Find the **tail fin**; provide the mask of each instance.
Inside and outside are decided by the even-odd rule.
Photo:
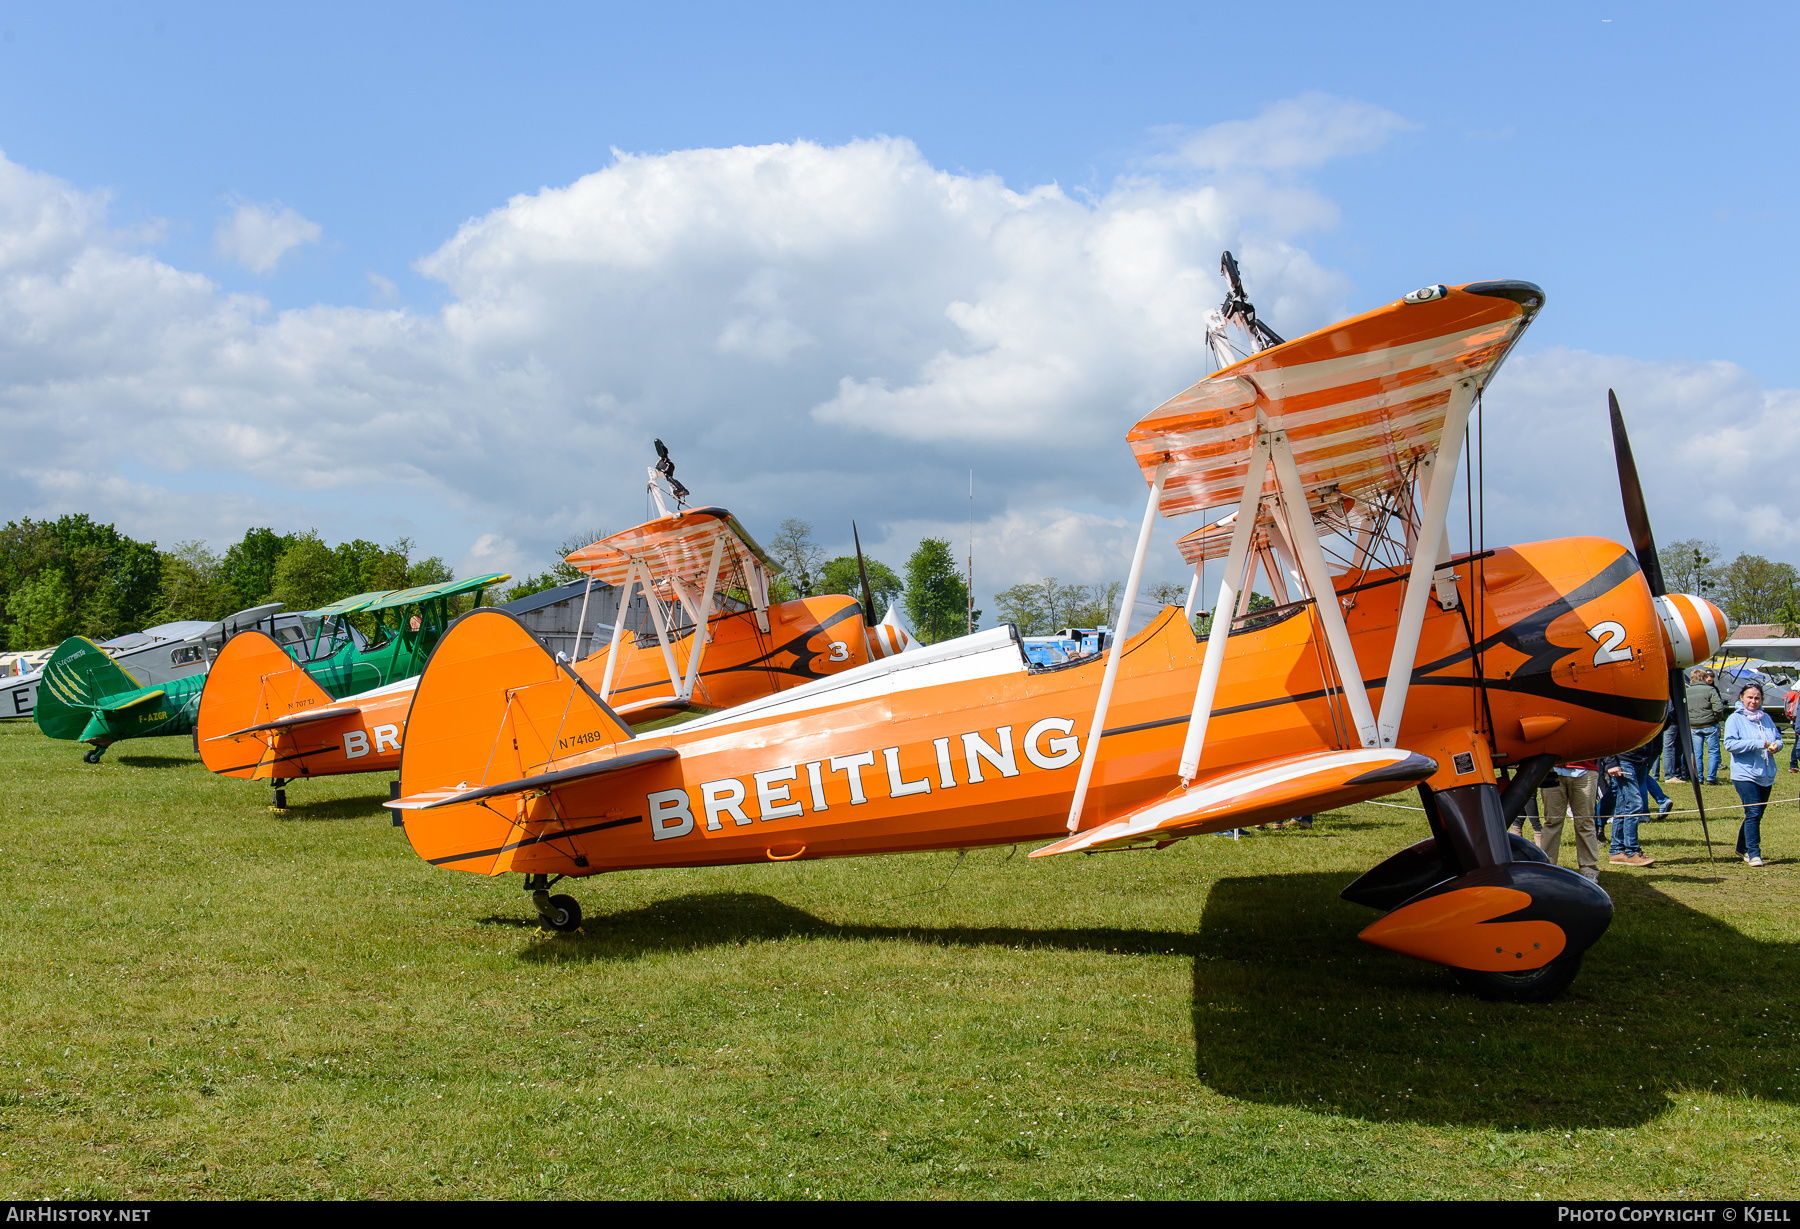
[[[81,740],[93,715],[132,697],[144,687],[88,638],[76,636],[63,641],[46,663],[33,716],[47,737],[68,741]]]
[[[249,729],[310,710],[333,707],[336,702],[272,637],[253,629],[233,635],[212,663],[201,695],[196,722],[197,738],[203,762],[211,772],[256,780],[271,774],[259,770],[275,751],[276,736],[263,737]]]
[[[556,771],[569,757],[631,740],[632,729],[585,682],[554,658],[513,614],[484,607],[456,619],[436,645],[413,699],[401,761],[401,803],[427,793],[440,800],[452,792],[520,781]],[[528,868],[521,861],[557,853],[528,835],[521,843],[515,830],[538,821],[515,817],[513,806],[486,806],[472,802],[419,813],[420,807],[405,807],[407,834],[420,858],[490,875]]]

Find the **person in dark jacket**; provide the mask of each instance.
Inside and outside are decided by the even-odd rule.
[[[1720,725],[1732,711],[1733,706],[1727,703],[1717,685],[1715,672],[1702,665],[1691,670],[1686,691],[1690,722],[1694,737],[1694,758],[1696,771],[1704,770],[1704,781],[1710,785],[1716,785],[1721,764]]]

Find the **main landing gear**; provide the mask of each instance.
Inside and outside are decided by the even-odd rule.
[[[582,913],[579,903],[568,895],[549,895],[549,889],[561,876],[551,879],[545,874],[526,875],[524,887],[531,895],[533,904],[537,911],[544,927],[561,932],[573,932],[581,927]]]
[[[1359,936],[1374,944],[1450,967],[1465,988],[1486,999],[1527,1003],[1550,1001],[1572,983],[1586,950],[1603,935],[1612,918],[1612,900],[1598,885],[1569,869],[1552,865],[1534,845],[1508,833],[1507,828],[1555,760],[1547,755],[1526,762],[1503,793],[1491,782],[1438,790],[1421,785],[1419,791],[1433,836],[1399,852],[1343,890],[1341,898],[1388,912]]]

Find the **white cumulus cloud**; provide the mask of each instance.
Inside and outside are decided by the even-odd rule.
[[[322,237],[322,228],[293,209],[276,203],[242,203],[219,222],[214,233],[213,247],[216,254],[256,273],[263,274],[272,272],[286,253],[303,244],[316,242]]]
[[[1416,272],[1349,303],[1346,279],[1314,262],[1303,243],[1331,211],[1309,188],[1270,177],[1134,177],[1091,199],[934,168],[908,140],[878,137],[832,147],[806,143],[626,155],[570,184],[521,195],[461,228],[415,266],[449,292],[442,310],[326,305],[282,311],[155,258],[142,235],[111,228],[104,196],[0,159],[0,519],[83,510],[150,538],[231,540],[249,523],[385,539],[405,535],[469,571],[541,572],[566,535],[640,521],[651,438],[665,439],[697,501],[728,506],[765,539],[790,515],[813,521],[822,546],[847,552],[853,516],[872,555],[898,567],[921,535],[965,539],[968,471],[976,470],[976,570],[981,593],[1048,574],[1076,583],[1122,578],[1145,487],[1122,439],[1131,421],[1208,370],[1202,314],[1219,302],[1218,252],[1237,252],[1261,315],[1290,337],[1412,288]],[[1788,425],[1800,394],[1767,390],[1729,364],[1670,364],[1561,351],[1513,358],[1488,397],[1489,540],[1619,530],[1604,428],[1604,388],[1617,386],[1639,437],[1659,534],[1781,550],[1793,536],[1772,509],[1791,505],[1800,440]],[[1395,124],[1361,113],[1293,130],[1354,150]],[[271,264],[318,229],[301,219],[254,257]],[[1160,532],[1151,579],[1177,578],[1171,525]],[[1307,165],[1300,136],[1292,152],[1259,154],[1263,168]],[[1252,166],[1251,154],[1226,156],[1215,132],[1213,165]]]

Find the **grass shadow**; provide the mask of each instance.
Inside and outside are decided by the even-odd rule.
[[[1194,970],[1195,1071],[1209,1086],[1239,1099],[1364,1118],[1529,1129],[1636,1126],[1664,1112],[1676,1094],[1701,1090],[1790,1102],[1800,1099],[1792,1058],[1796,1019],[1791,988],[1800,972],[1797,944],[1759,941],[1680,903],[1640,879],[1608,875],[1617,910],[1610,932],[1591,950],[1574,985],[1553,1004],[1527,1006],[1484,1002],[1459,991],[1450,971],[1366,946],[1354,936],[1378,915],[1338,900],[1341,875],[1304,874],[1223,879],[1211,893],[1203,915]]]
[[[1196,941],[1192,933],[1096,927],[1051,929],[1020,927],[890,927],[832,923],[766,894],[740,892],[690,893],[631,910],[585,917],[581,932],[570,935],[546,935],[545,941],[520,953],[526,961],[631,960],[653,953],[797,938],[857,941],[899,940],[948,946],[1031,948],[1113,952],[1141,955],[1193,955]],[[481,924],[510,925],[514,921],[493,915]],[[535,927],[535,919],[520,918],[518,926]]]

